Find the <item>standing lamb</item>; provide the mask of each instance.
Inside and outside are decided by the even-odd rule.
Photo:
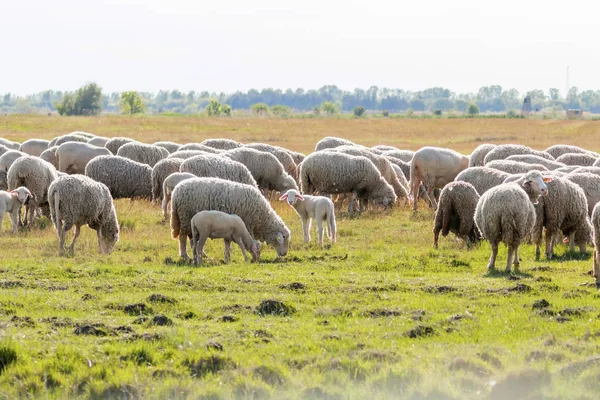
[[[488,152],[484,159],[484,165],[485,165],[492,161],[497,160],[501,160],[505,159],[510,156],[514,155],[525,154],[531,154],[536,155],[549,160],[554,160],[554,157],[547,153],[542,151],[538,151],[524,145],[508,144],[503,145],[499,145],[494,148]]]
[[[220,238],[224,239],[225,246],[224,257],[225,264],[230,262],[230,246],[232,241],[238,244],[247,263],[249,261],[245,250],[250,250],[252,257],[252,261],[258,261],[260,257],[260,242],[254,240],[248,231],[242,219],[236,215],[232,215],[219,211],[204,210],[194,215],[191,221],[192,235],[191,246],[193,250],[194,265],[202,264],[202,259],[204,244],[208,238],[215,239]]]
[[[134,143],[127,143],[120,147],[116,155],[127,158],[140,163],[146,164],[152,167],[161,160],[168,157],[169,153],[165,148],[136,142]]]
[[[128,198],[143,198],[151,200],[152,196],[152,168],[146,164],[139,163],[123,157],[117,156],[98,156],[88,163],[85,170],[85,175],[93,179],[106,185],[109,189],[113,199]]]
[[[417,205],[421,183],[426,187],[428,196],[434,210],[438,209],[433,191],[437,188],[442,188],[448,183],[454,180],[457,175],[469,166],[469,157],[450,149],[433,147],[424,147],[417,151],[413,157],[411,162],[410,177],[410,193],[413,197],[413,210],[417,210]]]
[[[136,142],[132,139],[123,137],[115,137],[108,140],[105,145],[106,148],[111,151],[112,154],[116,155],[121,147],[126,144],[129,143]]]
[[[576,153],[567,153],[560,156],[555,161],[560,162],[568,166],[574,166],[572,165],[583,166],[594,166],[595,162],[599,160],[598,158],[590,154]]]
[[[162,207],[164,219],[167,220],[169,216],[168,211],[168,206],[171,200],[172,192],[177,184],[187,179],[196,178],[197,176],[193,174],[184,172],[176,172],[171,174],[164,180],[163,185],[163,192]]]
[[[211,177],[223,179],[246,184],[257,187],[257,183],[248,169],[244,164],[216,155],[207,154],[193,157],[183,161],[180,167],[180,172],[187,172],[195,175],[198,177]]]
[[[9,192],[4,191],[0,191],[0,230],[2,225],[5,214],[8,213],[11,221],[12,234],[16,233],[20,217],[20,209],[32,196],[31,192],[26,187],[20,187]]]
[[[480,196],[481,195],[490,189],[503,183],[510,174],[496,169],[484,167],[469,167],[461,172],[456,176],[455,181],[462,181],[467,182],[474,186]]]
[[[34,156],[40,156],[43,151],[47,150],[49,146],[48,146],[50,142],[48,140],[36,139],[29,139],[22,143],[19,149],[22,152]]]
[[[185,259],[189,258],[186,251],[187,238],[192,236],[191,225],[191,220],[194,215],[203,210],[215,210],[238,215],[244,222],[249,232],[253,237],[274,247],[279,256],[285,256],[288,251],[290,236],[290,231],[263,196],[257,188],[248,185],[215,178],[192,178],[184,181],[177,185],[172,194],[172,204],[171,225],[173,238],[179,238],[179,254]]]
[[[491,243],[492,252],[488,265],[488,270],[494,270],[499,243],[503,241],[508,247],[508,253],[506,271],[510,273],[514,258],[515,267],[520,264],[518,253],[518,248],[521,243],[530,233],[536,220],[536,212],[532,202],[537,202],[538,196],[547,194],[547,187],[541,174],[537,171],[531,171],[516,182],[502,184],[489,190],[480,197],[475,210],[475,222],[483,237]]]
[[[75,230],[73,240],[70,246],[70,253],[74,255],[74,244],[80,233],[81,226],[86,224],[97,232],[100,253],[110,253],[119,239],[119,227],[113,201],[108,188],[103,184],[82,175],[65,175],[56,179],[50,186],[48,195],[52,220],[56,229],[59,240],[59,250],[61,254],[65,252],[66,233],[75,225]]]
[[[469,167],[481,167],[485,165],[484,161],[487,154],[492,150],[498,146],[494,144],[481,144],[475,148],[471,154],[469,162]]]
[[[321,196],[301,195],[297,190],[290,189],[281,196],[279,200],[287,200],[288,204],[293,207],[301,219],[303,230],[305,243],[310,242],[310,235],[311,219],[315,219],[317,227],[318,237],[318,244],[322,249],[323,245],[323,237],[324,233],[323,220],[327,225],[327,235],[333,245],[336,241],[336,223],[334,211],[334,205],[331,199]]]
[[[154,146],[165,148],[169,153],[173,153],[177,151],[181,148],[182,145],[169,141],[161,141],[153,143]]]
[[[594,208],[592,214],[591,221],[593,228],[593,242],[594,246],[593,261],[593,275],[595,279],[596,287],[600,291],[600,202]]]
[[[16,150],[11,150],[6,152],[0,156],[0,190],[8,190],[7,174],[10,167],[18,158],[28,155]]]
[[[243,144],[234,140],[228,139],[217,138],[213,139],[209,139],[205,140],[200,144],[216,149],[221,150],[230,150],[238,148],[243,147]]]
[[[58,159],[59,171],[69,174],[84,174],[86,165],[95,157],[103,155],[112,155],[109,150],[104,147],[98,147],[87,143],[75,142],[67,142],[60,145],[56,151],[56,156]]]
[[[434,248],[438,249],[438,243],[440,231],[443,237],[447,236],[449,232],[453,232],[457,236],[465,241],[468,248],[479,240],[479,236],[474,221],[475,210],[480,197],[474,186],[469,183],[460,181],[454,181],[449,183],[442,189],[439,200],[438,209],[436,210],[433,230],[434,238]]]
[[[326,137],[317,142],[315,148],[315,152],[327,149],[338,147],[344,145],[351,145],[355,146],[356,144],[346,139],[335,137]]]
[[[171,174],[180,171],[180,167],[184,160],[179,158],[167,158],[160,161],[153,167],[151,176],[152,182],[152,200],[155,202],[162,201],[163,195],[163,183],[166,178]]]

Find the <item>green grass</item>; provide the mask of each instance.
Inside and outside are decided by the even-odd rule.
[[[557,250],[558,260],[535,262],[533,246],[523,246],[521,270],[516,275],[488,274],[485,268],[490,249],[486,242],[471,251],[451,237],[441,239],[439,251],[432,248],[432,212],[423,208],[416,214],[402,207],[390,212],[370,212],[353,219],[338,215],[338,244],[320,251],[314,243],[302,244],[300,221],[292,209],[281,203],[273,205],[293,232],[290,254],[277,262],[274,251],[265,247],[260,264],[245,263],[238,248],[232,250],[232,264],[222,265],[223,241],[209,241],[206,251],[210,258],[203,268],[177,264],[177,241],[171,239],[168,225],[162,224],[160,207],[144,202],[117,201],[117,211],[124,228],[114,252],[108,256],[98,254],[95,232],[84,227],[73,257],[58,257],[58,241],[51,226],[11,236],[4,222],[0,253],[0,397],[97,398],[115,397],[164,398],[275,398],[279,399],[330,398],[486,399],[521,388],[511,398],[525,398],[526,387],[542,386],[539,399],[594,399],[600,386],[600,367],[587,359],[598,353],[600,330],[600,300],[589,275],[591,256],[569,255],[561,245]],[[264,300],[277,300],[290,308],[273,316],[259,307]],[[533,303],[543,298],[551,304],[544,312],[532,308]],[[498,262],[501,266],[507,252],[503,247]]]

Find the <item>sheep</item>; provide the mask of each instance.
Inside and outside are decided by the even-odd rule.
[[[228,139],[214,138],[216,139],[210,139],[204,140],[201,144],[215,149],[222,150],[230,150],[242,147],[243,144],[234,140]]]
[[[474,216],[476,207],[479,200],[480,196],[474,186],[467,182],[461,181],[454,181],[447,184],[442,190],[439,199],[438,208],[435,214],[433,233],[434,235],[434,248],[438,249],[438,243],[440,231],[445,238],[449,232],[453,232],[457,236],[466,241],[467,248],[479,240],[477,229],[474,222]]]
[[[48,146],[50,142],[48,140],[36,139],[29,139],[22,143],[18,150],[24,153],[35,156],[40,156],[43,151],[47,150],[49,146]]]
[[[401,150],[397,149],[395,150],[389,151],[385,151],[384,150],[383,155],[387,157],[392,157],[400,160],[407,163],[410,163],[415,152],[410,150]]]
[[[304,243],[310,242],[310,236],[311,218],[316,220],[318,236],[318,243],[319,247],[323,248],[323,233],[324,235],[323,220],[327,225],[327,235],[333,245],[336,241],[336,232],[337,230],[334,209],[334,205],[331,199],[321,196],[302,195],[294,189],[290,189],[283,194],[279,200],[287,200],[287,203],[295,209],[296,213],[300,216],[302,224],[304,236]]]
[[[538,164],[531,164],[510,160],[502,159],[500,160],[495,160],[485,164],[485,167],[490,168],[496,169],[511,174],[527,173],[527,172],[535,170],[542,171],[547,171],[548,169],[542,165]]]
[[[8,170],[15,160],[19,158],[28,155],[17,150],[11,150],[4,153],[0,158],[0,190],[7,190],[8,188],[7,176]]]
[[[172,196],[172,192],[177,184],[184,180],[192,178],[196,178],[197,176],[193,174],[184,172],[175,172],[166,177],[163,183],[163,191],[162,208],[164,219],[168,221],[168,206]]]
[[[216,178],[193,178],[184,181],[177,185],[172,193],[171,220],[172,238],[179,238],[179,255],[185,259],[190,259],[186,251],[187,237],[192,235],[190,221],[195,214],[204,210],[215,210],[238,215],[244,222],[249,232],[253,237],[274,247],[279,256],[285,256],[288,251],[290,236],[290,231],[257,188],[248,185]]]
[[[282,164],[278,161],[276,157],[271,154],[248,148],[243,147],[226,151],[222,156],[241,163],[246,166],[256,181],[259,188],[265,192],[271,190],[282,192],[292,188],[298,190],[298,187],[293,177],[286,173]]]
[[[186,159],[200,155],[210,155],[215,153],[213,153],[196,150],[187,150],[185,151],[178,151],[170,154],[167,158],[175,158]]]
[[[377,146],[372,146],[371,149],[374,150],[386,152],[389,151],[401,151],[400,149],[394,146],[384,145],[375,145]]]
[[[345,139],[336,137],[326,137],[317,142],[315,148],[315,152],[327,149],[333,148],[344,145],[350,145],[355,146],[355,143]]]
[[[197,143],[190,143],[183,145],[176,151],[201,151],[206,153],[217,154],[221,153],[224,151],[212,147]]]
[[[169,156],[169,152],[164,148],[137,142],[133,143],[127,143],[120,147],[116,154],[118,156],[124,157],[140,163],[146,164],[152,167],[161,160]]]
[[[247,263],[249,261],[245,250],[250,250],[252,257],[252,261],[258,261],[260,257],[260,242],[254,240],[248,231],[242,219],[236,215],[232,215],[219,211],[209,210],[205,210],[195,214],[191,221],[192,235],[191,246],[193,250],[194,265],[202,264],[202,259],[204,244],[208,238],[214,239],[219,238],[224,239],[225,246],[224,257],[225,264],[230,262],[230,245],[232,241],[238,244]]]
[[[0,229],[5,215],[8,212],[11,221],[12,233],[15,234],[19,223],[21,206],[23,206],[32,196],[31,192],[25,187],[20,187],[9,192],[4,191],[0,191]]]
[[[398,179],[401,184],[406,190],[407,194],[409,190],[409,184],[404,174],[404,171],[397,165],[392,163],[391,165],[395,172]]]
[[[582,167],[578,166],[574,165],[576,166],[568,166],[562,167],[554,171],[562,172],[567,174],[572,172],[581,168],[594,168],[592,167]]]
[[[299,173],[302,193],[312,194],[317,191],[323,194],[329,194],[352,193],[349,209],[350,214],[354,212],[354,201],[358,198],[364,200],[364,205],[368,200],[385,207],[396,202],[396,196],[393,189],[382,176],[376,166],[367,157],[347,155],[342,153],[319,151],[311,154],[302,162]]]
[[[165,148],[170,154],[175,152],[179,150],[182,146],[180,144],[169,141],[161,141],[153,143],[154,146]]]
[[[433,147],[423,147],[415,153],[411,161],[410,178],[410,193],[413,197],[413,210],[417,210],[417,203],[419,196],[419,189],[422,182],[427,190],[426,194],[435,210],[437,209],[437,203],[433,194],[434,189],[441,188],[450,182],[454,180],[458,173],[467,168],[469,163],[469,157],[449,149]]]
[[[549,160],[554,160],[554,157],[547,153],[542,151],[538,151],[531,148],[523,145],[511,144],[506,144],[502,145],[498,145],[488,152],[484,159],[484,166],[488,163],[495,160],[500,160],[505,159],[511,155],[524,154],[531,154],[536,155]]]
[[[65,253],[65,242],[67,232],[75,225],[74,237],[69,249],[71,255],[73,255],[75,243],[80,233],[81,226],[86,224],[97,232],[99,252],[109,254],[119,239],[119,227],[116,212],[111,195],[107,186],[82,175],[65,175],[56,179],[50,186],[48,196],[52,221],[55,227],[59,241],[59,250],[61,254]]]
[[[600,154],[592,152],[577,146],[561,144],[557,144],[549,147],[544,151],[546,152],[554,157],[555,159],[559,157],[564,154],[571,153],[575,153],[590,154],[596,157],[600,157]]]
[[[162,201],[163,197],[163,183],[166,178],[171,174],[180,171],[180,167],[184,160],[180,158],[167,158],[160,161],[153,167],[151,176],[152,182],[152,200],[155,202]]]
[[[180,167],[180,172],[186,172],[191,173],[199,177],[211,177],[229,180],[257,187],[256,181],[246,166],[239,162],[231,160],[227,158],[216,155],[205,154],[205,155],[195,156],[183,161]]]
[[[523,154],[519,155],[513,155],[506,158],[506,160],[521,162],[531,164],[537,164],[542,165],[549,170],[556,170],[566,166],[565,164],[555,161],[549,160],[539,156],[530,154]]]
[[[94,134],[82,131],[73,131],[75,132],[71,132],[70,135],[75,135],[84,137],[88,139],[88,140],[93,138],[97,136]]]
[[[410,161],[408,162],[403,161],[397,158],[391,157],[386,156],[384,155],[392,164],[398,167],[399,167],[403,174],[405,179],[408,181],[410,180]]]
[[[261,143],[251,143],[244,146],[245,147],[252,148],[259,151],[269,153],[275,156],[278,160],[283,166],[285,171],[297,181],[297,165],[290,153],[286,149]]]
[[[588,209],[588,215],[591,217],[593,209],[598,202],[600,202],[600,176],[594,174],[588,173],[582,173],[574,172],[565,176],[565,178],[572,182],[576,184],[583,189],[586,197]]]
[[[484,160],[487,154],[492,150],[498,146],[496,144],[482,144],[478,146],[472,151],[469,162],[469,167],[480,167],[484,166]]]
[[[576,153],[567,153],[558,157],[555,161],[563,163],[566,165],[572,165],[583,166],[594,166],[595,162],[599,160],[598,158],[590,154]]]
[[[9,151],[11,150],[5,146],[0,144],[0,156]]]
[[[593,242],[594,246],[593,261],[593,275],[595,279],[596,287],[600,291],[600,203],[597,203],[593,210],[591,219],[591,223],[593,227]]]
[[[59,146],[64,143],[73,141],[76,142],[87,142],[90,138],[86,136],[78,134],[77,132],[73,132],[73,133],[57,137],[51,140],[48,146],[48,147]]]
[[[0,145],[2,145],[11,150],[19,150],[19,149],[21,145],[20,143],[12,141],[2,138],[0,138]]]
[[[483,167],[470,167],[460,172],[456,177],[454,181],[462,181],[467,182],[474,186],[479,195],[481,195],[490,189],[503,183],[510,174],[493,168]]]
[[[566,173],[591,173],[600,176],[600,167],[598,166],[594,166],[582,167],[576,166],[570,171]]]
[[[98,147],[87,143],[75,142],[67,142],[60,145],[56,151],[55,154],[58,159],[58,171],[69,174],[84,174],[87,163],[94,158],[101,155],[112,155],[108,149],[104,147]]]
[[[520,263],[518,248],[521,243],[531,232],[536,220],[536,213],[533,202],[537,202],[540,195],[545,195],[548,191],[545,181],[551,178],[543,178],[539,171],[530,171],[516,182],[502,184],[487,191],[480,197],[475,210],[475,223],[481,234],[491,244],[492,252],[487,268],[491,271],[495,269],[495,264],[498,251],[498,244],[503,241],[508,247],[508,254],[506,266],[506,271],[510,273],[513,262],[516,268]]]
[[[53,165],[43,160],[38,157],[26,155],[16,159],[9,169],[7,175],[8,189],[13,190],[22,186],[27,187],[32,194],[32,198],[27,203],[26,208],[25,221],[29,215],[29,225],[32,226],[35,215],[35,212],[38,207],[42,209],[42,214],[49,217],[50,213],[48,209],[48,191],[51,184],[58,176],[57,172]]]
[[[298,165],[306,158],[306,155],[305,154],[289,150],[290,149],[285,149],[291,156],[297,166]]]
[[[58,146],[53,146],[41,153],[40,158],[50,163],[58,170],[59,166],[59,162],[56,153]]]
[[[85,175],[107,186],[113,199],[128,198],[145,198],[151,201],[152,195],[152,168],[146,164],[139,163],[123,157],[117,156],[105,156],[94,157],[87,165],[85,171]]]
[[[118,152],[119,148],[125,144],[135,142],[135,140],[129,138],[121,137],[115,137],[108,140],[105,145],[106,148],[111,151],[112,154],[116,155]]]
[[[106,147],[106,144],[110,139],[106,137],[95,136],[87,141],[87,144],[99,147]]]

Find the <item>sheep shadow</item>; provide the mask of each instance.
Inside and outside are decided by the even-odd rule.
[[[577,250],[573,251],[567,250],[563,253],[558,255],[554,254],[551,259],[547,259],[545,256],[541,256],[538,261],[542,261],[552,263],[556,262],[560,263],[568,261],[587,261],[592,259],[592,252],[587,252],[582,253]]]
[[[502,269],[496,269],[494,270],[488,270],[486,274],[482,277],[489,278],[500,279],[515,280],[519,280],[523,278],[533,278],[533,275],[527,272],[521,271],[519,269],[515,269],[509,272]]]

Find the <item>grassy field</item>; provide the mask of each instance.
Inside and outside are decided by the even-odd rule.
[[[600,386],[600,298],[591,279],[591,254],[570,254],[563,245],[556,248],[557,259],[535,261],[533,246],[522,247],[522,268],[515,276],[485,271],[490,248],[486,242],[470,251],[451,237],[441,239],[438,251],[432,247],[432,213],[422,204],[418,214],[403,206],[387,212],[368,212],[354,219],[338,215],[338,244],[321,251],[313,244],[303,245],[299,217],[283,203],[272,204],[293,232],[289,255],[277,262],[274,251],[266,248],[259,264],[245,264],[238,248],[232,249],[232,264],[222,265],[223,242],[208,241],[209,264],[199,268],[177,264],[177,242],[171,238],[158,206],[142,201],[117,200],[116,204],[122,231],[120,240],[111,256],[99,255],[94,232],[84,227],[73,257],[58,257],[58,241],[47,219],[39,229],[10,236],[6,220],[0,242],[0,398],[56,398],[349,399],[596,399]],[[413,150],[425,145],[447,146],[467,153],[482,142],[518,142],[542,149],[554,143],[570,143],[600,151],[600,123],[588,121],[498,120],[333,120],[207,119],[183,117],[133,117],[64,118],[41,116],[0,116],[0,137],[21,141],[32,137],[49,138],[78,129],[106,136],[127,136],[146,142],[171,140],[183,143],[218,137],[273,143],[308,153],[319,139],[332,134],[367,145],[389,144]],[[502,246],[498,262],[501,267],[507,251]]]

